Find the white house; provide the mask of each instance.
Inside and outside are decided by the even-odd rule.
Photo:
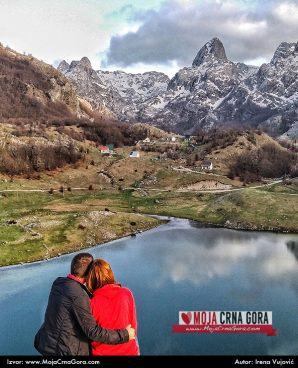
[[[171,139],[172,142],[176,142],[176,139],[178,139],[174,136],[172,136]]]
[[[140,156],[140,152],[138,151],[131,151],[129,157],[132,158],[139,158]]]
[[[148,137],[144,139],[143,142],[144,143],[150,143],[150,138]]]
[[[211,161],[209,160],[204,160],[201,165],[201,169],[204,170],[208,171],[212,171],[213,167],[213,165]]]

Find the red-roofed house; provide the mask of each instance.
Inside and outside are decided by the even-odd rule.
[[[110,153],[110,150],[108,146],[99,146],[99,149],[103,155],[105,153]]]
[[[294,139],[293,141],[293,145],[296,147],[298,147],[298,139]]]

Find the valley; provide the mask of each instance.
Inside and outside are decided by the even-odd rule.
[[[221,174],[203,172],[196,169],[187,168],[181,161],[179,166],[175,160],[156,160],[157,152],[141,152],[140,158],[129,158],[129,153],[133,147],[116,148],[116,156],[105,156],[99,153],[98,149],[91,146],[83,162],[49,172],[41,172],[38,179],[29,179],[19,176],[11,178],[2,175],[0,179],[0,229],[1,239],[0,266],[46,259],[125,236],[133,236],[145,230],[159,225],[163,222],[148,215],[158,215],[180,217],[200,222],[204,226],[218,226],[239,229],[285,232],[297,232],[298,215],[295,209],[298,203],[298,181],[294,179],[286,181],[271,181],[261,184],[252,183],[245,186],[238,180],[232,180]]]

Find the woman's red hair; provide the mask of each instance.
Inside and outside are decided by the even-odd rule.
[[[92,293],[97,289],[102,287],[105,285],[110,284],[114,284],[115,282],[115,278],[112,270],[108,262],[107,262],[103,259],[96,259],[92,264],[91,268],[87,277],[86,278],[86,285],[90,292]]]

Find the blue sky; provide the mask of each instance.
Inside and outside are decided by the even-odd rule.
[[[133,72],[142,72],[150,70],[164,71],[171,76],[181,67],[190,65],[199,49],[212,37],[219,37],[225,45],[227,55],[231,60],[257,64],[268,62],[281,41],[298,42],[298,0],[116,0],[0,0],[0,42],[20,52],[30,53],[48,63],[56,65],[58,61],[64,59],[69,62],[87,55],[95,69],[122,70]]]

